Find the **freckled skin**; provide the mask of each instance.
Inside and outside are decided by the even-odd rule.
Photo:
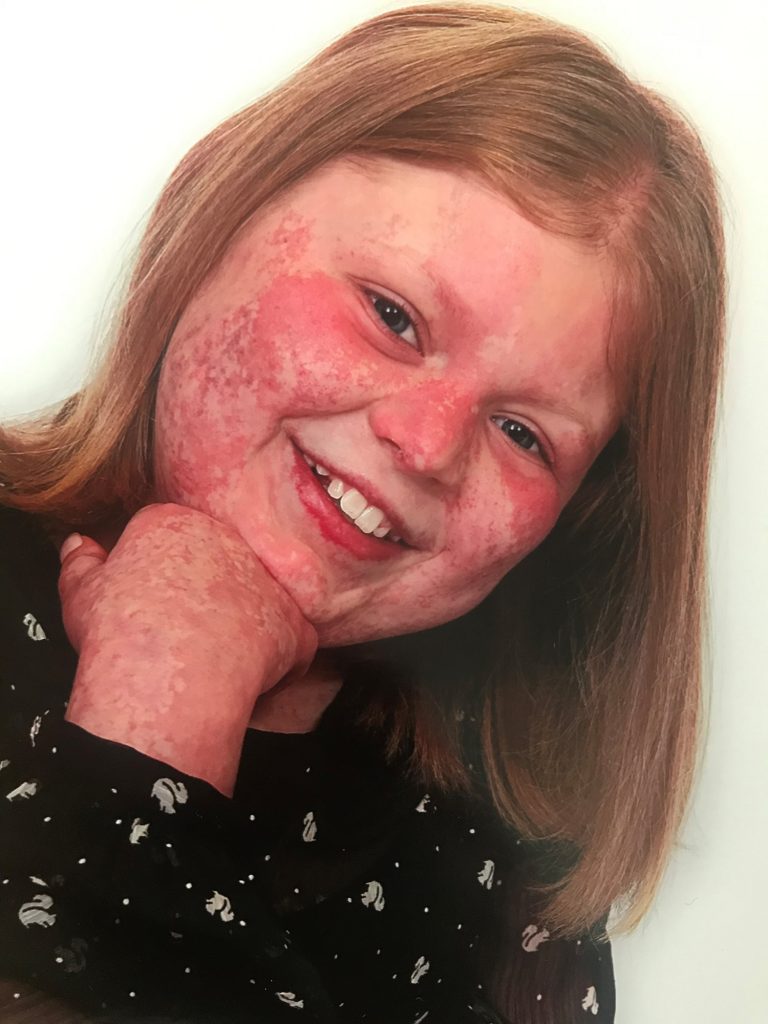
[[[272,577],[235,531],[192,509],[170,504],[145,507],[132,517],[108,557],[90,537],[64,559],[59,585],[65,629],[80,657],[66,718],[95,735],[125,744],[190,774],[204,778],[225,793],[232,793],[244,734],[257,699],[300,663],[306,664],[316,650],[316,635],[285,590]],[[315,694],[303,694],[305,721],[313,697],[330,697],[327,684]],[[279,699],[266,697],[266,712]]]
[[[599,451],[619,424],[616,395],[607,367],[605,269],[598,260],[530,224],[504,199],[470,176],[377,159],[375,176],[339,159],[309,177],[247,225],[185,311],[171,341],[159,384],[156,427],[157,499],[197,508],[236,530],[317,629],[321,645],[332,646],[424,628],[453,618],[472,607],[549,532]],[[293,471],[294,442],[337,471],[370,482],[418,539],[418,546],[381,561],[359,559],[325,537],[298,497]],[[380,321],[365,288],[415,306],[427,325],[420,355],[411,329],[399,338]],[[490,418],[504,415],[547,437],[556,457],[554,468],[508,438]],[[593,436],[587,442],[567,416],[544,407],[538,397],[542,389],[577,406]]]

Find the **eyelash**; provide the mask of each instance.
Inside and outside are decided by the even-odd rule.
[[[387,332],[400,340],[404,340],[402,335],[386,324],[375,304],[377,300],[381,300],[405,314],[414,330],[416,337],[416,345],[411,347],[421,352],[421,339],[422,331],[419,317],[404,300],[394,300],[387,296],[369,289],[365,289],[368,295],[379,320]],[[504,416],[499,415],[490,417],[493,423],[511,423],[523,428],[531,437],[538,448],[539,457],[547,464],[551,464],[551,460],[538,433],[520,421]],[[531,449],[517,443],[506,431],[502,430],[506,437],[524,451],[530,451]],[[408,341],[404,343],[411,345]]]

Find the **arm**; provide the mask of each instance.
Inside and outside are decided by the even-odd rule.
[[[258,823],[247,819],[213,784],[117,739],[103,738],[64,718],[67,684],[57,674],[72,654],[52,603],[26,594],[0,606],[4,656],[0,670],[0,765],[0,881],[0,966],[5,977],[26,978],[31,985],[99,1013],[105,1001],[111,1013],[178,1013],[185,1021],[210,1021],[214,1005],[230,1019],[283,1020],[277,992],[303,992],[308,1007],[324,1002],[319,986],[310,991],[307,964],[285,942],[282,929],[262,899],[256,863],[259,858]],[[128,697],[128,689],[105,678],[105,691],[116,703],[116,720],[102,716],[105,731],[158,720],[142,718],[137,700],[117,701],[117,691]],[[36,643],[23,620],[31,608],[42,621],[46,640]],[[90,714],[104,715],[96,690],[85,688]],[[97,679],[88,671],[78,679],[95,688]],[[143,744],[154,734],[135,731],[132,738]],[[206,682],[216,688],[216,672],[211,668]],[[201,688],[206,679],[201,672],[195,682]],[[153,680],[163,680],[155,664]]]
[[[59,584],[67,633],[81,655],[66,719],[95,735],[120,742],[207,781],[228,796],[232,793],[244,735],[257,699],[298,663],[309,661],[317,643],[315,633],[288,596],[236,533],[199,512],[173,505],[158,505],[145,508],[132,519],[110,555],[89,539],[65,553]]]
[[[300,992],[308,1005],[323,998],[321,991],[304,990],[306,967],[262,896],[261,869],[265,855],[257,821],[253,821],[213,787],[123,745],[100,739],[50,714],[44,716],[33,749],[21,728],[12,742],[4,735],[3,746],[13,761],[4,771],[0,824],[4,836],[0,904],[0,957],[4,975],[23,979],[88,1011],[135,1012],[137,1016],[166,1013],[191,1021],[208,1021],[213,1005],[235,1022],[250,1014],[260,1020],[280,1019],[277,992]],[[34,792],[23,786],[33,780]]]

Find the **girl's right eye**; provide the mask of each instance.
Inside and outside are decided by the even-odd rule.
[[[419,339],[414,318],[403,303],[396,302],[383,295],[369,290],[368,294],[379,318],[387,329],[412,347],[419,349]],[[411,336],[407,337],[408,331],[412,332]]]

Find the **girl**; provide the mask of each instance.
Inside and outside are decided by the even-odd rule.
[[[161,195],[144,236],[108,354],[87,385],[46,421],[10,426],[2,436],[2,871],[0,944],[10,1015],[29,989],[54,994],[95,1020],[252,1021],[613,1021],[614,993],[606,917],[615,905],[629,929],[649,906],[685,810],[698,738],[706,496],[723,339],[723,244],[715,176],[695,132],[663,99],[632,81],[580,33],[535,16],[497,7],[462,5],[395,10],[354,29],[272,93],[221,124],[186,156]]]

